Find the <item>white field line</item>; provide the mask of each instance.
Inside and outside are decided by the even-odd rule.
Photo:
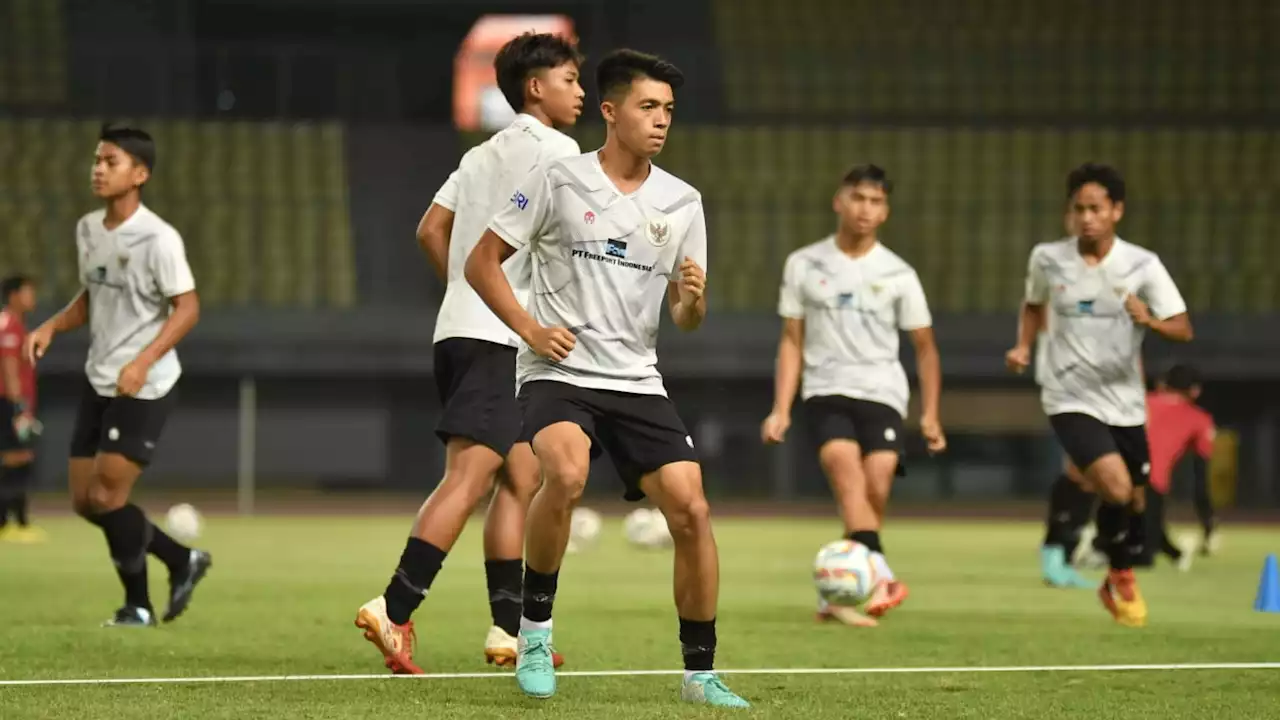
[[[725,675],[812,675],[1032,673],[1072,672],[1077,673],[1124,672],[1140,671],[1153,672],[1227,670],[1280,670],[1280,662],[1251,663],[1124,664],[1108,665],[1078,665],[868,668],[787,668],[718,670]],[[140,678],[86,678],[62,679],[0,680],[0,687],[36,686],[182,684],[329,681],[384,680],[443,680],[511,678],[511,673],[491,672],[469,672],[465,673],[438,673],[413,676],[400,676],[384,674],[359,674]],[[681,675],[683,670],[604,670],[559,672],[556,677],[605,677],[666,676]]]

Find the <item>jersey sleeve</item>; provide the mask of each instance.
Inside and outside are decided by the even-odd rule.
[[[490,221],[489,228],[509,245],[519,250],[532,244],[547,231],[552,213],[552,195],[547,168],[539,166],[528,174],[508,200]]]
[[[458,192],[459,182],[458,177],[459,171],[455,170],[449,176],[433,198],[433,204],[439,205],[451,211],[456,212],[458,197]]]
[[[23,338],[19,329],[20,325],[4,312],[0,312],[0,357],[20,357]]]
[[[1027,304],[1036,305],[1042,305],[1047,303],[1049,299],[1049,286],[1045,269],[1040,257],[1041,249],[1038,247],[1033,249],[1029,257],[1027,272],[1025,282],[1024,300]]]
[[[783,276],[779,292],[778,313],[782,318],[797,319],[805,319],[802,285],[803,279],[803,262],[797,253],[793,253],[787,259],[784,265]]]
[[[1206,459],[1210,458],[1213,454],[1216,435],[1216,427],[1211,416],[1207,412],[1199,416],[1200,421],[1193,439],[1193,447],[1197,454]]]
[[[922,285],[917,274],[912,270],[904,283],[903,290],[898,299],[897,308],[899,330],[909,331],[931,327],[932,322],[931,314]]]
[[[1187,312],[1185,301],[1176,285],[1162,262],[1156,257],[1148,265],[1143,282],[1139,290],[1140,297],[1149,305],[1151,312],[1157,319],[1162,320]]]
[[[704,209],[699,201],[682,240],[679,253],[668,276],[671,281],[679,278],[679,267],[686,257],[690,258],[695,262],[709,275],[707,264],[708,260],[707,236]]]
[[[165,297],[170,298],[195,290],[195,281],[186,256],[183,240],[177,232],[170,230],[159,235],[150,255],[150,269],[154,277],[156,286]]]

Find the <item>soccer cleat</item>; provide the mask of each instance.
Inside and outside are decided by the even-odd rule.
[[[492,626],[486,639],[485,646],[485,653],[486,663],[495,665],[499,667],[512,667],[516,664],[518,643],[517,639],[498,626]],[[554,668],[560,668],[564,663],[564,657],[553,649],[552,655]]]
[[[5,539],[10,542],[18,544],[39,544],[45,542],[48,537],[46,532],[38,527],[28,526],[19,526],[15,527],[10,527],[8,535]]]
[[[153,613],[150,609],[126,605],[118,610],[112,618],[103,623],[103,627],[152,627],[157,624]]]
[[[733,692],[720,680],[719,676],[712,672],[697,672],[688,677],[682,684],[681,693],[681,699],[686,702],[726,708],[749,708],[751,704]]]
[[[865,607],[866,614],[876,618],[882,617],[890,610],[900,605],[908,596],[908,587],[902,582],[897,580],[879,581],[873,591]]]
[[[1207,557],[1219,554],[1221,547],[1221,534],[1216,528],[1206,535],[1200,547],[1201,553]]]
[[[833,605],[820,598],[816,615],[816,621],[821,622],[836,621],[852,627],[878,627],[878,621],[861,613],[855,607]]]
[[[1128,627],[1144,627],[1147,619],[1147,608],[1139,590],[1132,570],[1111,570],[1098,590],[1099,599],[1117,622]]]
[[[196,586],[205,576],[212,565],[211,553],[198,550],[191,550],[186,568],[179,572],[170,574],[170,594],[169,603],[163,618],[163,622],[168,623],[176,619],[186,611]]]
[[[1046,586],[1057,588],[1093,588],[1092,584],[1079,575],[1076,570],[1066,563],[1064,550],[1061,546],[1053,545],[1041,546],[1041,557],[1042,579]]]
[[[1195,555],[1204,551],[1202,549],[1200,539],[1193,535],[1188,533],[1179,537],[1178,547],[1182,550],[1181,555],[1175,564],[1180,572],[1188,572],[1192,567]]]
[[[402,675],[419,675],[424,674],[423,670],[415,664],[412,657],[416,643],[416,634],[411,620],[403,625],[395,625],[387,615],[385,598],[381,595],[368,602],[359,609],[355,622],[356,626],[364,631],[364,637],[376,646],[383,656],[385,666],[395,674]]]
[[[556,690],[556,681],[551,641],[551,630],[522,630],[518,637],[518,649],[515,674],[518,685],[526,695],[537,698],[548,698],[554,695]]]

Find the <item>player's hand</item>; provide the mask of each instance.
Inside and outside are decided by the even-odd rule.
[[[920,427],[921,433],[925,441],[927,450],[931,454],[938,454],[944,452],[947,447],[947,441],[940,422],[936,417],[930,415],[926,415],[921,417]]]
[[[1017,374],[1022,374],[1030,364],[1031,352],[1029,347],[1020,345],[1008,351],[1005,356],[1005,362],[1008,369]]]
[[[691,302],[695,302],[702,297],[705,291],[706,279],[705,271],[691,258],[686,256],[678,268],[679,272],[678,288],[682,301],[687,299]]]
[[[43,356],[52,342],[54,334],[53,328],[46,324],[39,327],[27,335],[24,346],[24,355],[29,363],[34,366]]]
[[[778,444],[783,442],[786,433],[791,423],[791,419],[788,413],[773,412],[763,421],[761,429],[761,440],[766,444]]]
[[[125,366],[121,371],[118,377],[116,390],[118,395],[128,397],[134,397],[145,385],[150,366],[143,361],[136,359]]]
[[[576,344],[576,336],[566,328],[560,327],[538,327],[526,341],[532,350],[541,357],[557,362],[563,361],[574,348]]]
[[[1124,305],[1135,325],[1142,326],[1149,326],[1153,320],[1148,305],[1135,295],[1130,294],[1125,297]]]

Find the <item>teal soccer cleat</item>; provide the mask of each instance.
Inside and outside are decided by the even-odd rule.
[[[515,674],[518,685],[525,694],[537,698],[548,698],[554,695],[556,690],[556,682],[551,641],[551,630],[522,630],[518,635],[517,657]]]
[[[681,692],[682,701],[693,703],[709,705],[714,707],[737,708],[747,708],[751,705],[745,700],[730,690],[714,672],[700,672],[694,674],[684,681]]]

